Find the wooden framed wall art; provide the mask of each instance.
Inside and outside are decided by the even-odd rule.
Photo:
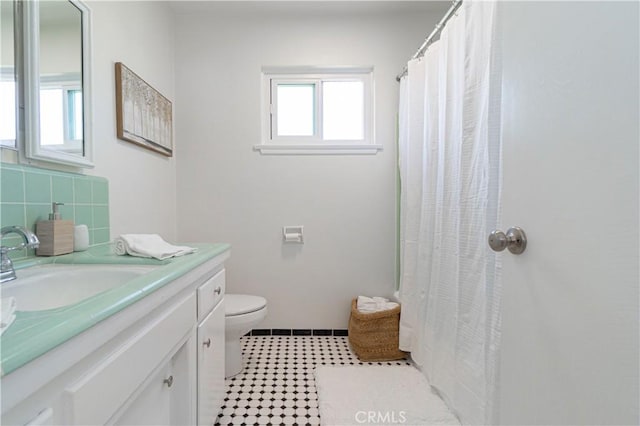
[[[171,158],[173,150],[172,107],[171,102],[132,71],[119,61],[115,65],[116,87],[116,107],[117,137],[122,140],[128,141],[167,156]]]

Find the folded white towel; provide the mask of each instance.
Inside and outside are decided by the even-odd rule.
[[[0,308],[1,319],[0,322],[0,335],[12,324],[15,319],[16,301],[14,297],[9,297],[1,299]]]
[[[366,313],[380,312],[396,308],[399,304],[394,302],[389,302],[388,299],[380,297],[374,297],[358,296],[357,302],[356,306],[359,312]]]
[[[115,246],[115,253],[118,255],[129,255],[138,257],[153,258],[163,260],[168,258],[181,256],[195,252],[198,249],[186,246],[178,246],[172,245],[163,240],[158,234],[123,234],[114,240]]]

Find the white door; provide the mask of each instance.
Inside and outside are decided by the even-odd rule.
[[[503,230],[516,224],[526,231],[530,244],[522,255],[501,254],[504,282],[500,379],[500,423],[507,424],[638,424],[639,341],[638,210],[639,109],[638,104],[638,18],[638,2],[500,2],[500,20],[504,34],[503,137]]]

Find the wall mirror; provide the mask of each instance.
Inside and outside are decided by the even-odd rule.
[[[37,160],[79,167],[92,167],[91,114],[90,10],[78,0],[17,1],[16,5],[21,25],[21,43],[17,44],[23,66],[17,77],[23,88],[23,96],[18,97],[19,111],[24,123],[24,155],[27,160]]]

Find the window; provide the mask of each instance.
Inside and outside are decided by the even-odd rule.
[[[298,154],[307,154],[374,153],[382,148],[378,145],[374,145],[373,124],[373,106],[372,69],[263,69],[263,142],[255,148],[263,153]]]

